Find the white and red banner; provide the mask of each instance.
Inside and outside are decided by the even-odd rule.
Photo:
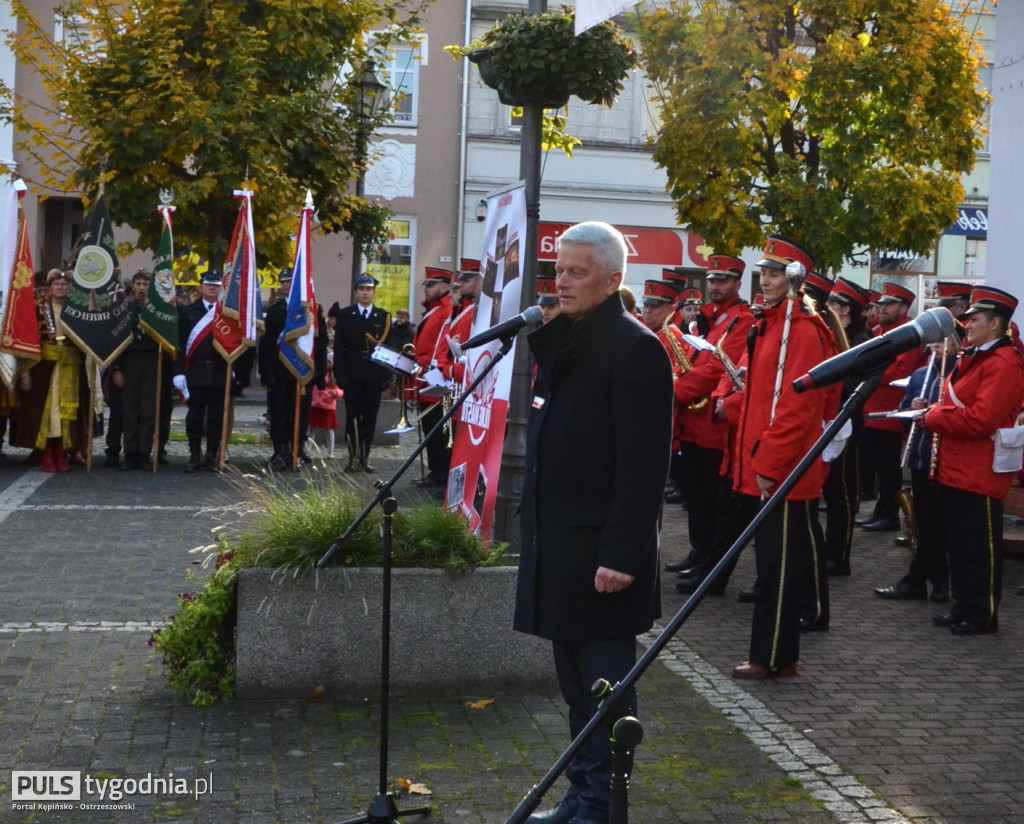
[[[253,192],[244,188],[234,192],[234,197],[240,201],[239,209],[228,252],[225,270],[227,277],[221,300],[216,306],[213,328],[216,348],[230,364],[249,347],[256,345],[259,324],[262,323],[263,310],[256,268],[256,255],[251,205]]]
[[[508,408],[515,348],[489,373],[459,410],[446,497],[447,508],[460,510],[467,520],[469,530],[487,541],[491,533]],[[473,319],[472,335],[476,335],[496,324],[519,315],[522,279],[520,262],[525,255],[526,211],[524,183],[520,183],[489,196],[481,262],[482,284]],[[468,386],[493,359],[501,345],[500,340],[468,351],[462,389]]]

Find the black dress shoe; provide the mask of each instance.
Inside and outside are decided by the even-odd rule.
[[[893,539],[894,545],[902,547],[908,547],[908,539],[904,536],[898,536]]]
[[[828,623],[820,620],[816,621],[803,618],[800,621],[800,632],[819,631],[827,631],[829,627]]]
[[[848,563],[846,564],[841,564],[831,561],[826,561],[826,574],[829,576],[851,576],[851,569]]]
[[[938,627],[951,627],[962,622],[962,617],[950,613],[933,617],[933,624]]]
[[[861,527],[864,531],[869,532],[896,531],[901,528],[897,518],[882,517],[871,521],[865,524]]]
[[[685,503],[685,498],[682,492],[678,490],[671,491],[664,496],[665,504],[681,505]]]
[[[699,558],[692,549],[682,561],[666,564],[663,568],[665,572],[679,572],[683,570],[695,567]]]
[[[686,568],[681,570],[676,573],[677,578],[688,580],[697,577],[704,577],[701,567],[697,566]]]
[[[928,596],[924,585],[916,586],[901,581],[887,588],[876,588],[874,591],[876,595],[884,599],[895,600],[901,600],[924,599]]]
[[[941,604],[946,603],[951,599],[947,590],[937,590],[933,589],[930,596],[930,600],[935,603],[939,603]]]
[[[679,581],[675,585],[676,592],[682,594],[692,594],[704,581],[704,577],[694,577]],[[720,597],[724,595],[724,585],[715,585],[708,590],[708,594],[713,596]]]
[[[736,601],[740,603],[754,603],[757,599],[757,592],[753,587],[748,589],[743,589],[736,594]]]
[[[950,629],[953,635],[974,635],[991,634],[997,632],[998,626],[998,621],[995,616],[986,624],[977,624],[972,622],[964,621],[951,625]]]
[[[551,809],[547,811],[538,813],[533,813],[527,820],[528,824],[567,824],[574,818],[578,808],[578,802],[574,799],[563,798]]]

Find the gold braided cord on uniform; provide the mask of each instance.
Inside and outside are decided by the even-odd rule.
[[[383,332],[380,338],[376,338],[369,332],[364,333],[366,341],[366,351],[370,352],[378,345],[382,345],[388,336],[390,329],[391,321],[391,317],[389,313],[386,313],[385,323]]]

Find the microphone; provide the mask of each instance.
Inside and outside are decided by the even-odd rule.
[[[849,376],[862,377],[889,363],[899,355],[920,346],[941,341],[953,333],[955,322],[949,310],[944,307],[936,307],[921,314],[912,321],[839,354],[814,367],[807,373],[793,382],[793,389],[798,393],[832,384]]]
[[[543,318],[542,310],[537,306],[531,306],[521,313],[482,332],[470,338],[459,346],[463,350],[474,348],[499,339],[505,339],[514,335],[525,326],[535,326],[541,322]]]

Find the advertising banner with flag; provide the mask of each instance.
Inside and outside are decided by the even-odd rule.
[[[174,304],[175,286],[173,267],[173,238],[171,217],[174,207],[165,203],[158,208],[163,222],[162,232],[147,293],[140,312],[139,323],[158,344],[174,358],[178,348],[178,314]]]
[[[284,329],[280,340],[279,357],[300,384],[304,385],[313,379],[315,370],[313,352],[314,341],[316,333],[317,311],[312,273],[310,224],[313,211],[312,194],[307,192],[306,202],[302,210],[296,244],[292,279],[287,300],[287,311]]]
[[[446,495],[446,506],[451,509],[458,508],[467,520],[469,529],[486,541],[491,534],[508,410],[515,350],[514,345],[508,355],[492,370],[460,408]],[[481,256],[482,289],[475,308],[471,335],[476,335],[519,314],[522,278],[519,262],[525,254],[526,216],[525,183],[519,184],[488,196],[483,250]],[[494,357],[501,345],[499,340],[469,351],[463,385],[467,387]]]
[[[256,258],[251,206],[253,192],[247,189],[234,191],[235,198],[241,200],[225,267],[227,281],[224,286],[224,297],[217,305],[213,325],[215,347],[230,364],[248,348],[255,345],[258,335],[258,323],[262,320],[263,310],[256,269]]]
[[[16,376],[40,359],[40,344],[34,297],[33,267],[24,212],[19,206],[27,186],[19,180],[6,186],[3,234],[0,238],[0,348],[0,378],[8,389],[13,389]]]
[[[95,202],[85,230],[81,236],[60,318],[66,333],[89,357],[97,361],[101,367],[106,367],[130,344],[133,335],[131,305],[122,283],[111,222],[104,195],[101,191]]]

